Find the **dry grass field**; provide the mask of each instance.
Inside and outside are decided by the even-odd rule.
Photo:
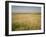
[[[41,29],[41,14],[35,13],[28,13],[30,14],[26,13],[28,14],[24,13],[26,14],[22,13],[24,14],[20,13],[16,13],[18,14],[12,14],[12,31],[16,31],[25,30],[37,30]]]

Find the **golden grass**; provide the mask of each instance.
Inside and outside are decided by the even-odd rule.
[[[39,14],[13,14],[12,19],[12,29],[13,31],[18,30],[37,30],[41,29],[41,15]]]

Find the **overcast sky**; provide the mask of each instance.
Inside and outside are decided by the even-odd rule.
[[[12,8],[12,12],[18,13],[22,12],[20,13],[26,13],[26,12],[30,13],[35,12],[39,12],[40,14],[41,10],[41,7],[37,7],[31,6],[17,6],[13,5]]]

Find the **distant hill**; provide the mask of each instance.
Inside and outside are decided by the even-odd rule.
[[[20,13],[16,12],[12,12],[12,14],[42,14],[39,12],[33,12],[29,13],[31,12],[24,12],[26,13],[21,12],[23,13],[19,12]]]

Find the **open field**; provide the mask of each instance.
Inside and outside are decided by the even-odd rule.
[[[26,13],[28,14],[24,13],[26,14],[18,13],[16,14],[12,14],[12,31],[16,31],[25,30],[37,30],[41,29],[41,14],[39,13],[40,14],[36,13]]]

